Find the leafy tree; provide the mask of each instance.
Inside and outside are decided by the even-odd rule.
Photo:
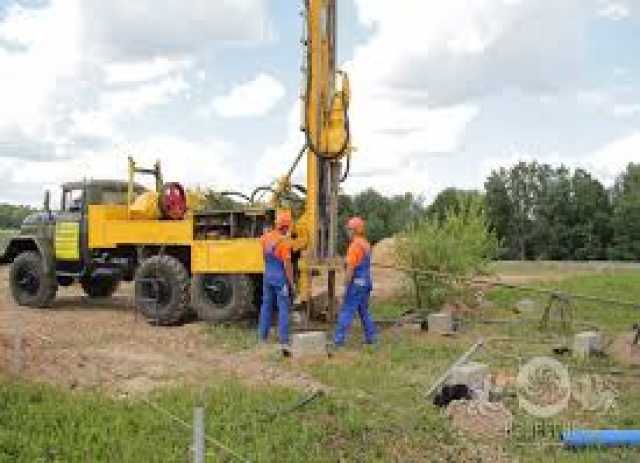
[[[339,199],[339,223],[338,227],[339,241],[339,251],[344,252],[348,243],[344,226],[349,217],[356,215],[363,217],[367,223],[367,231],[368,239],[374,244],[405,229],[420,218],[425,213],[421,198],[416,198],[410,193],[389,197],[383,195],[373,189],[369,189],[353,196],[341,195]]]
[[[447,188],[439,193],[431,204],[427,209],[427,214],[430,216],[435,216],[441,221],[445,219],[448,211],[453,210],[456,212],[466,209],[479,198],[482,200],[478,202],[484,207],[484,202],[483,195],[479,192],[475,190],[462,190],[454,188]]]
[[[608,193],[602,184],[583,169],[576,169],[572,178],[572,227],[571,231],[572,257],[578,260],[598,260],[607,258],[607,249],[612,237],[611,221],[612,209]]]
[[[611,209],[608,195],[602,184],[581,168],[572,172],[565,166],[553,167],[547,164],[521,162],[508,169],[501,168],[492,172],[485,183],[487,215],[493,229],[504,245],[499,254],[502,258],[537,259],[605,259],[606,250],[611,239],[610,217]]]
[[[612,191],[613,201],[613,211],[612,224],[614,235],[613,243],[609,251],[609,257],[613,259],[628,260],[640,260],[640,164],[630,163],[627,167],[626,171],[619,176]]]
[[[540,189],[539,180],[539,166],[536,162],[530,163],[521,162],[508,169],[502,168],[493,172],[485,183],[485,187],[487,194],[486,200],[488,211],[488,215],[498,235],[507,247],[503,252],[503,257],[517,257],[524,260],[530,255],[530,243],[536,200]]]

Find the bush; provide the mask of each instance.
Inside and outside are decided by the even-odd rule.
[[[467,203],[466,207],[456,210],[452,208],[448,210],[443,220],[434,215],[424,219],[399,237],[396,249],[399,261],[404,268],[428,272],[436,272],[445,276],[423,274],[419,275],[409,269],[406,273],[411,282],[420,309],[433,309],[464,292],[465,285],[460,283],[461,279],[473,276],[486,270],[487,264],[495,257],[498,250],[498,241],[495,234],[490,230],[481,199],[477,198]]]

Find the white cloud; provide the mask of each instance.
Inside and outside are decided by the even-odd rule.
[[[624,91],[611,86],[605,89],[589,90],[578,91],[576,95],[576,101],[586,108],[600,112],[605,112],[617,118],[626,118],[633,117],[640,114],[640,104],[636,103],[629,103],[625,102],[631,97]]]
[[[635,116],[640,114],[640,104],[616,104],[613,108],[613,114],[617,117],[625,118]]]
[[[106,76],[106,83],[111,84],[134,83],[147,82],[159,78],[165,77],[177,71],[183,71],[191,65],[190,61],[186,59],[172,59],[165,57],[157,57],[146,60],[133,62],[113,62],[105,65]]]
[[[185,8],[184,4],[172,1],[149,2],[53,0],[38,8],[11,6],[0,20],[0,169],[3,176],[0,199],[32,203],[40,197],[43,187],[52,187],[63,181],[84,176],[125,178],[126,172],[126,154],[136,153],[144,159],[159,156],[165,159],[168,176],[189,183],[228,185],[235,177],[228,167],[232,144],[221,140],[199,141],[202,137],[195,132],[178,136],[168,135],[154,136],[153,133],[172,133],[174,118],[164,127],[162,121],[144,126],[149,109],[174,103],[179,96],[190,97],[191,84],[197,85],[207,74],[202,68],[198,74],[192,65],[203,56],[196,54],[220,40],[261,40],[267,21],[266,0],[225,0],[217,2],[197,0]],[[144,131],[136,132],[130,122],[138,120]],[[213,170],[201,168],[213,161],[218,166]],[[115,145],[119,149],[105,149]]]
[[[626,2],[621,2],[605,0],[600,0],[600,8],[598,11],[599,16],[615,21],[623,20],[630,16],[631,12],[630,6]]]
[[[285,88],[277,79],[268,74],[260,73],[256,78],[248,82],[243,83],[236,86],[226,95],[215,98],[212,104],[214,111],[219,115],[226,118],[232,118],[254,116],[263,116],[273,109],[278,102],[285,96]]]
[[[69,116],[70,121],[69,132],[71,136],[103,139],[110,139],[111,143],[117,142],[123,138],[116,130],[116,123],[119,118],[125,116],[139,116],[151,108],[168,104],[177,96],[183,94],[188,90],[189,85],[181,75],[176,77],[167,77],[159,81],[140,84],[130,88],[119,90],[105,91],[101,93],[97,107],[93,109],[72,111]]]
[[[393,90],[406,92],[406,99],[415,101],[417,93],[423,95],[419,102],[434,105],[450,106],[513,88],[536,94],[546,94],[579,80],[584,58],[587,21],[591,13],[590,2],[582,0],[566,0],[561,2],[473,0],[454,0],[446,2],[426,2],[419,0],[406,0],[400,9],[395,3],[384,0],[356,0],[361,21],[372,27],[373,36],[367,43],[357,49],[354,60],[360,68],[366,68],[371,77]]]
[[[113,137],[115,129],[114,126],[113,115],[106,111],[91,110],[84,112],[76,110],[70,114],[71,127],[70,130],[73,135],[83,137],[106,138]]]
[[[185,55],[223,41],[228,42],[262,41],[269,37],[268,0],[193,0],[186,2],[171,0],[138,0],[134,2],[127,0],[82,0],[83,29],[91,47],[102,55],[107,55],[122,60],[138,60],[160,55]]]
[[[45,189],[57,191],[61,183],[84,178],[91,179],[127,179],[127,156],[132,155],[141,166],[152,166],[157,158],[161,161],[166,181],[179,181],[188,188],[203,187],[213,187],[224,189],[242,185],[238,174],[225,167],[233,151],[233,146],[227,142],[215,139],[196,142],[170,136],[157,136],[141,142],[122,144],[116,147],[100,151],[87,150],[77,155],[73,159],[38,161],[19,159],[0,158],[0,173],[3,177],[3,184],[0,188],[0,201],[13,201],[32,204],[38,201]],[[203,169],[202,165],[210,165],[216,163],[216,169]]]
[[[58,84],[76,74],[80,60],[80,43],[77,18],[78,12],[74,1],[55,0],[50,7],[36,10],[15,6],[10,8],[4,20],[0,22],[0,40],[18,43],[21,47],[14,51],[0,46],[0,138],[4,130],[19,131],[29,137],[50,137],[52,130],[52,111],[55,101],[53,97],[58,90]]]
[[[586,161],[585,165],[603,181],[608,185],[612,185],[615,179],[626,167],[630,162],[640,162],[640,131],[611,142],[601,149],[590,155]]]
[[[151,107],[164,104],[168,102],[174,97],[182,93],[190,87],[183,77],[169,77],[158,82],[141,85],[131,89],[106,92],[101,95],[101,106],[109,109],[109,111],[115,114],[138,114]]]

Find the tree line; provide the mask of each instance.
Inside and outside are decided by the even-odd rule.
[[[0,230],[5,229],[18,229],[27,216],[35,211],[33,208],[26,206],[19,206],[7,204],[0,204]]]
[[[449,208],[460,209],[471,196],[482,196],[489,224],[500,240],[498,257],[502,259],[543,260],[640,260],[640,164],[630,163],[618,177],[611,188],[607,188],[589,172],[580,168],[572,170],[564,166],[555,167],[537,162],[521,162],[509,168],[500,168],[493,171],[485,182],[485,193],[449,189],[441,192],[429,208],[429,214],[442,214]]]
[[[403,231],[427,217],[443,220],[449,210],[459,211],[479,200],[485,211],[489,226],[500,242],[498,256],[502,259],[557,260],[640,260],[640,163],[630,163],[618,177],[612,187],[607,188],[588,171],[534,162],[521,162],[509,167],[502,167],[491,172],[484,184],[484,191],[466,191],[453,188],[444,189],[428,206],[422,197],[407,193],[403,195],[385,196],[372,188],[354,195],[340,194],[339,206],[339,247],[342,252],[346,246],[344,224],[349,216],[358,215],[366,217],[369,240],[374,243]],[[35,210],[29,207],[0,204],[0,229],[17,229],[27,215]],[[242,203],[215,196],[208,199],[209,206],[229,208],[242,207]]]
[[[587,170],[579,168],[572,170],[565,166],[553,166],[535,161],[518,163],[510,167],[502,167],[491,172],[484,184],[484,192],[449,188],[440,192],[430,204],[425,205],[421,198],[410,195],[386,197],[371,189],[353,196],[342,196],[340,213],[341,223],[348,215],[357,214],[367,218],[369,237],[373,243],[402,231],[423,218],[437,218],[443,222],[449,210],[458,212],[470,207],[478,200],[484,207],[489,227],[499,240],[498,258],[525,260],[640,260],[640,164],[631,163],[618,176],[613,186],[608,189]]]

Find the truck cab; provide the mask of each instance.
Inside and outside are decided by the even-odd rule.
[[[88,247],[87,211],[90,205],[126,205],[128,196],[128,183],[123,181],[105,180],[91,180],[87,181],[64,183],[61,188],[60,205],[58,210],[51,210],[49,192],[45,193],[43,211],[33,213],[24,220],[19,234],[10,241],[4,253],[0,258],[0,263],[11,264],[10,281],[11,291],[15,301],[20,305],[34,307],[48,307],[54,301],[58,286],[69,286],[78,280],[89,297],[108,297],[116,290],[122,277],[118,272],[98,270],[91,263]],[[144,188],[136,184],[134,188],[136,194],[142,193]]]

